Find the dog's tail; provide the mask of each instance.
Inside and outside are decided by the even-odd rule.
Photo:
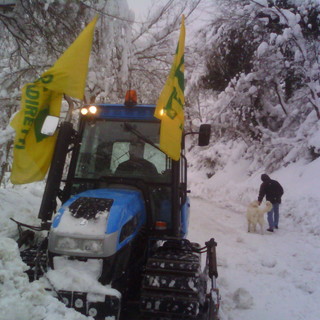
[[[263,213],[269,212],[272,208],[272,203],[270,201],[266,201],[265,208],[261,209],[265,212]]]

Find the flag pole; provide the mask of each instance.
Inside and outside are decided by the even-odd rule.
[[[65,94],[64,93],[64,98],[67,102],[69,106],[65,120],[65,121],[70,122],[71,122],[72,118],[72,114],[74,110],[74,103],[71,97]]]

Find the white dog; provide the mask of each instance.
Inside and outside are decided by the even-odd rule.
[[[264,234],[264,214],[272,209],[272,204],[270,201],[266,201],[266,204],[264,208],[260,208],[259,205],[258,201],[254,201],[249,204],[249,205],[247,209],[248,232],[256,232],[256,225],[259,224],[260,226],[260,230],[261,234]]]

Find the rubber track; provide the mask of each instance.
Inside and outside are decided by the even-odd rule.
[[[202,279],[201,274],[201,261],[200,254],[191,251],[190,245],[186,245],[186,240],[172,242],[172,244],[167,242],[165,247],[160,247],[152,257],[147,261],[146,270],[143,277],[140,304],[140,310],[144,319],[199,319],[200,311],[204,300],[205,290],[205,283]]]

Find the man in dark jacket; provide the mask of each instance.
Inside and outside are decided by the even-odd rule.
[[[284,192],[282,187],[278,181],[272,179],[266,174],[261,174],[262,185],[261,183],[258,199],[260,205],[265,195],[266,200],[271,202],[273,206],[271,210],[268,213],[268,219],[269,227],[267,231],[273,232],[274,228],[278,229],[279,217],[279,207],[281,202],[281,198]]]

